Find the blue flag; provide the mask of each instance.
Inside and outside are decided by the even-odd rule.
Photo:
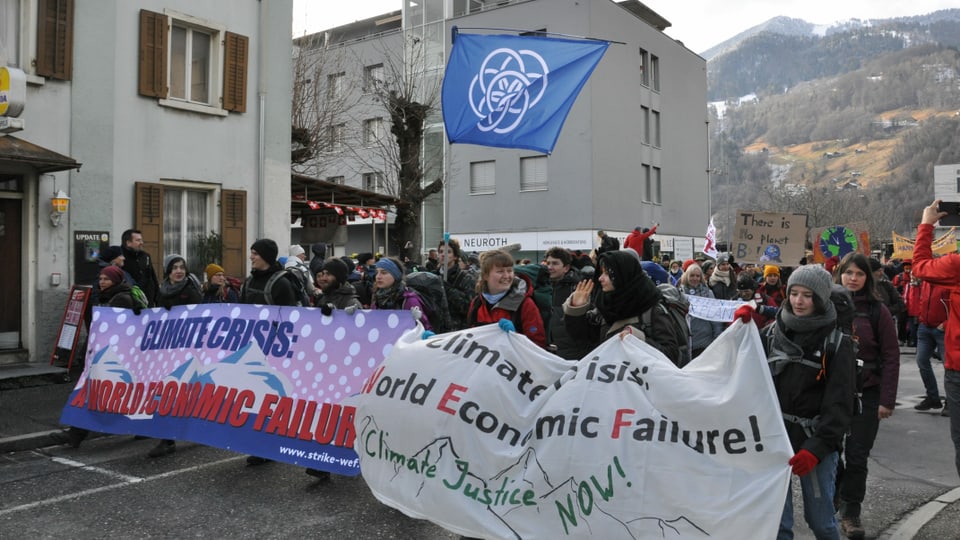
[[[458,34],[455,39],[443,82],[441,107],[449,143],[469,143],[494,147],[531,149],[549,154],[553,149],[568,113],[583,86],[609,46],[609,42],[527,36]]]

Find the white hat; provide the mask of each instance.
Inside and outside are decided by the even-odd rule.
[[[289,247],[288,253],[290,257],[294,257],[304,255],[305,251],[303,247],[299,245],[293,245]]]

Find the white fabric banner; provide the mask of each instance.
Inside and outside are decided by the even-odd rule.
[[[701,319],[720,322],[729,322],[733,321],[733,315],[737,308],[745,303],[741,300],[719,300],[712,298],[708,298],[691,295],[685,295],[690,303],[689,315]]]
[[[356,448],[364,479],[379,500],[414,517],[428,519],[459,534],[489,538],[690,538],[731,539],[775,537],[790,478],[790,447],[757,330],[737,321],[682,371],[653,348],[631,336],[609,339],[576,364],[558,358],[533,345],[526,337],[491,325],[422,339],[416,331],[405,334],[358,394],[347,401],[356,406]]]

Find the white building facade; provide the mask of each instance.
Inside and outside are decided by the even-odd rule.
[[[285,248],[290,237],[290,190],[291,0],[207,0],[164,0],[79,2],[72,0],[0,0],[0,64],[25,77],[22,113],[9,121],[23,126],[0,137],[0,208],[8,234],[0,236],[5,263],[0,291],[3,307],[0,335],[15,335],[15,345],[0,351],[0,363],[46,364],[50,359],[71,284],[90,285],[101,245],[120,245],[122,231],[139,228],[159,276],[164,255],[182,253],[195,274],[203,273],[198,237],[223,239],[222,264],[232,276],[247,274],[249,246],[257,237],[272,237]],[[71,199],[62,217],[51,217],[51,197],[60,190]],[[36,144],[39,159],[23,159],[16,147]]]

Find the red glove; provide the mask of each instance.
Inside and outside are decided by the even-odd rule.
[[[745,324],[749,324],[753,320],[752,316],[755,310],[753,306],[749,303],[739,306],[734,313],[734,321],[739,320],[743,321]]]
[[[806,449],[800,449],[787,463],[792,466],[792,473],[801,477],[807,474],[813,470],[819,462],[818,458]]]

